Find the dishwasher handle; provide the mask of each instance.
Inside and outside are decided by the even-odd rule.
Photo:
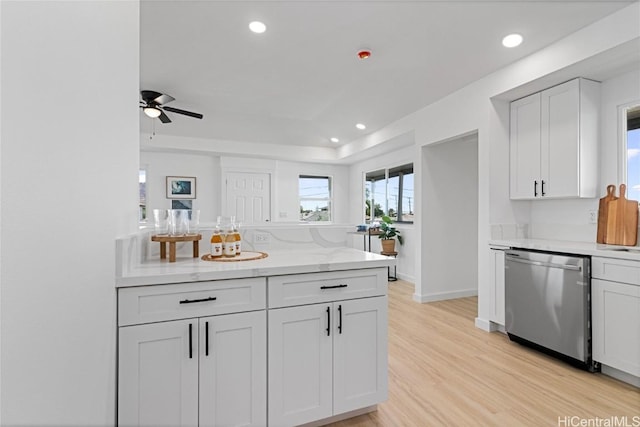
[[[507,255],[507,259],[510,261],[531,265],[547,267],[556,268],[567,270],[579,271],[583,270],[581,266],[567,265],[551,263],[544,262],[538,261],[534,261],[517,258]]]

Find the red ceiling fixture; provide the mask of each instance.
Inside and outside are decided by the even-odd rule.
[[[367,50],[362,50],[358,52],[357,55],[360,60],[368,59],[371,55],[371,51]]]

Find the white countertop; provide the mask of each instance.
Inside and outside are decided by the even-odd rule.
[[[622,246],[601,244],[589,242],[582,242],[555,240],[531,239],[505,239],[501,240],[489,240],[489,246],[506,247],[528,249],[576,254],[595,256],[609,258],[636,260],[640,261],[640,247],[636,246]]]
[[[396,259],[377,254],[345,247],[327,248],[268,251],[268,258],[249,261],[227,262],[204,261],[199,258],[179,257],[176,262],[170,263],[167,259],[163,260],[157,259],[145,262],[136,266],[121,277],[116,277],[116,287],[123,287],[226,279],[273,276],[278,275],[320,272],[394,266]]]

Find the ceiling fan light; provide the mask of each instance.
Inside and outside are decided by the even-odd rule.
[[[144,107],[143,110],[146,115],[151,118],[156,118],[160,116],[161,115],[161,111],[157,108],[155,107]]]

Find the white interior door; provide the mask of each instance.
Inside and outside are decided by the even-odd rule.
[[[226,208],[228,215],[235,216],[237,221],[246,224],[264,223],[270,221],[270,173],[238,172],[227,172],[225,177],[226,187]]]

